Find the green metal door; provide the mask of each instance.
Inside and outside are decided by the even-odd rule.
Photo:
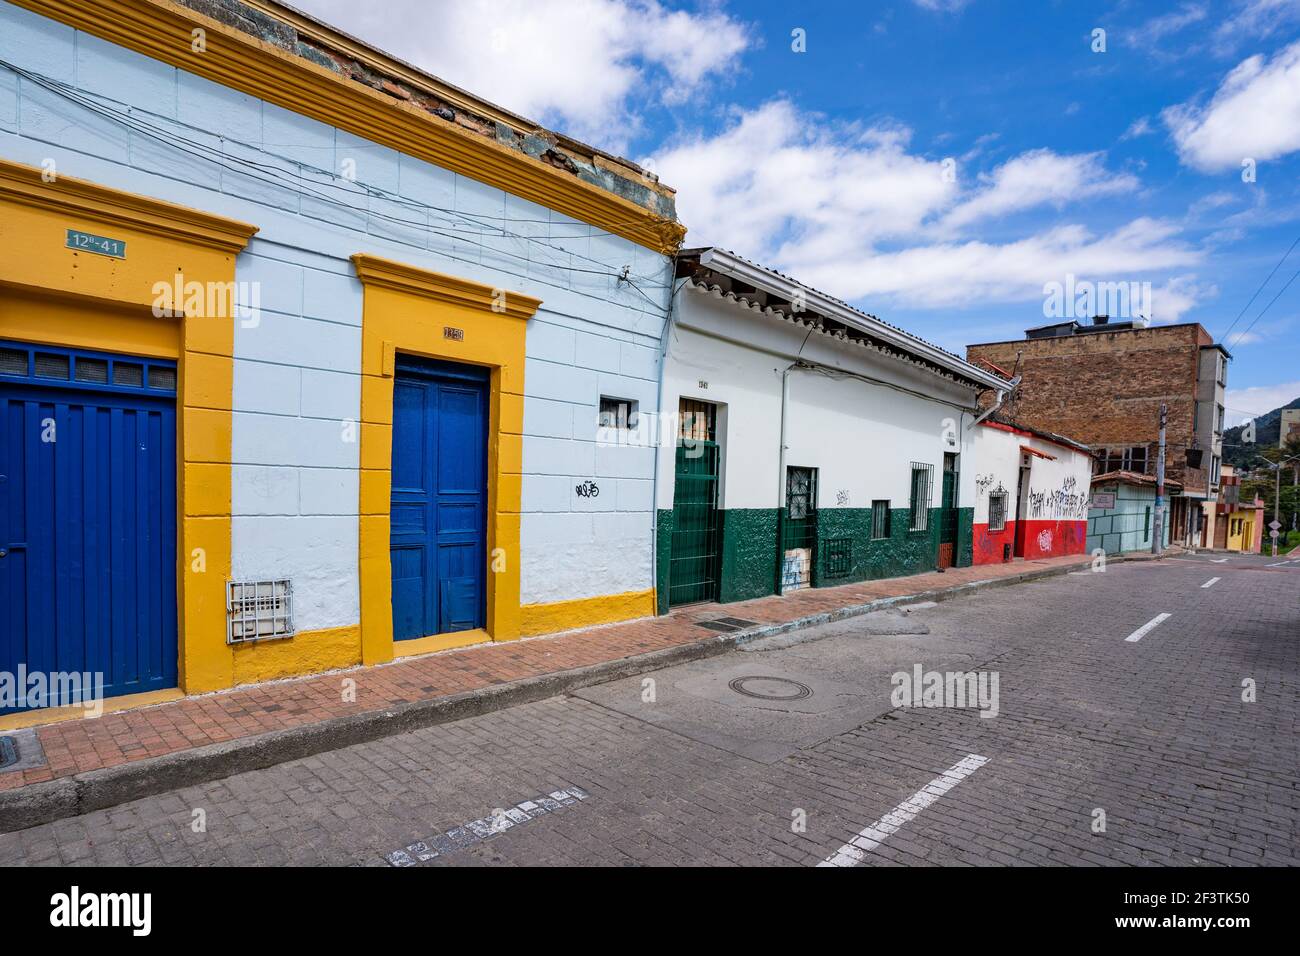
[[[817,469],[791,466],[787,468],[786,505],[783,517],[782,540],[783,557],[782,568],[782,591],[813,586],[813,557],[816,553]]]
[[[937,559],[937,566],[941,569],[955,566],[956,561],[956,551],[958,516],[956,505],[958,474],[957,465],[957,455],[945,453],[939,523],[939,543]]]
[[[940,524],[940,544],[954,545],[957,538],[957,519],[956,498],[957,476],[955,455],[946,453],[943,477]]]
[[[719,544],[717,505],[718,495],[719,451],[715,433],[716,407],[710,404],[683,399],[676,457],[673,519],[669,568],[669,605],[673,606],[716,600],[718,592]]]

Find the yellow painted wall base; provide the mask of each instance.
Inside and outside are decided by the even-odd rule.
[[[544,604],[525,605],[521,607],[521,635],[531,636],[616,622],[651,616],[655,613],[655,591],[650,590]]]
[[[0,718],[0,731],[8,731],[78,719],[88,719],[86,710],[82,706],[72,705],[56,708],[45,708],[6,715]],[[180,690],[174,688],[109,698],[103,701],[103,714],[146,707],[181,699],[186,695]]]
[[[236,686],[354,666],[362,661],[360,625],[302,632],[288,639],[256,642],[234,646],[234,682]]]
[[[477,628],[468,630],[428,636],[421,638],[393,642],[395,658],[404,658],[489,642],[493,639],[485,629]]]

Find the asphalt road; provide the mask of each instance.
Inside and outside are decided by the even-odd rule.
[[[0,837],[0,864],[157,864],[564,865],[1295,864],[1300,841],[1300,562],[1202,553],[988,590],[935,605],[850,620],[751,645],[746,650],[475,718],[364,744]],[[926,700],[926,673],[974,674]]]

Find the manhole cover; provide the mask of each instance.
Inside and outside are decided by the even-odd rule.
[[[768,701],[794,701],[808,699],[813,693],[811,688],[800,682],[783,678],[760,676],[747,676],[734,679],[728,683],[731,689],[745,696]]]
[[[18,758],[18,754],[16,744],[12,737],[4,736],[0,736],[0,768],[6,767],[17,762]]]

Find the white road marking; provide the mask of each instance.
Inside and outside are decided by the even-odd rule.
[[[1221,580],[1221,577],[1214,577],[1201,586],[1202,589],[1208,589]]]
[[[1271,564],[1265,566],[1270,568],[1282,566],[1291,562],[1287,561],[1282,561],[1284,562],[1279,562]]]
[[[1225,557],[1226,558],[1216,559],[1212,560],[1211,563],[1225,563],[1230,559]]]
[[[865,859],[867,853],[879,847],[886,839],[981,766],[988,762],[989,758],[974,754],[969,754],[891,811],[860,832],[856,837],[817,866],[824,867],[851,867]]]
[[[1172,615],[1169,613],[1161,613],[1126,638],[1126,642],[1135,642],[1139,641],[1151,631],[1162,623]]]

